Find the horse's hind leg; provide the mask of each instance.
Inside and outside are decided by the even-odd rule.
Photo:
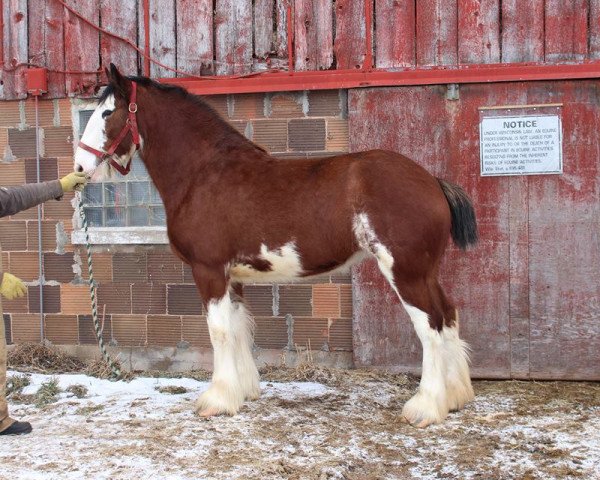
[[[425,282],[421,281],[408,284],[399,282],[397,292],[411,320],[422,345],[422,370],[419,390],[404,406],[402,414],[409,423],[418,427],[424,427],[433,423],[441,423],[449,412],[447,390],[445,379],[446,375],[446,368],[444,354],[444,339],[439,327],[443,320],[438,309],[430,295]]]
[[[443,322],[443,317],[430,292],[425,281],[415,281],[408,283],[402,280],[402,276],[389,250],[380,243],[372,244],[372,252],[377,259],[379,268],[398,296],[410,317],[416,332],[421,342],[423,351],[422,371],[419,392],[406,403],[403,409],[403,415],[413,426],[424,427],[433,423],[439,423],[449,414],[445,378],[444,351],[444,340],[441,333],[441,326]]]
[[[452,303],[446,296],[442,288],[436,280],[434,288],[438,293],[438,297],[442,305],[444,316],[444,323],[442,333],[444,341],[444,362],[446,366],[446,382],[448,406],[450,410],[460,410],[468,402],[474,399],[474,394],[471,382],[469,370],[469,348],[466,342],[460,339],[459,334],[459,326],[458,311]]]

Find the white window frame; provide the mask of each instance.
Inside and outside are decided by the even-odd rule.
[[[89,227],[88,230],[91,245],[145,245],[168,244],[167,230],[165,226],[137,226],[135,227],[128,226],[124,227]],[[74,147],[74,152],[80,140],[80,112],[87,110],[94,110],[98,103],[97,99],[72,99],[72,116]],[[82,245],[86,244],[86,240],[85,233],[83,229],[78,206],[74,199],[73,231],[71,235],[71,243],[74,245]]]

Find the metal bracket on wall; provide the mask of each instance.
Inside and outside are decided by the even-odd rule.
[[[448,84],[447,86],[446,99],[450,101],[457,101],[460,99],[459,90],[459,84],[454,83],[452,84]]]

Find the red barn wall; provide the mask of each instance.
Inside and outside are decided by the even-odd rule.
[[[450,248],[444,275],[445,284],[461,308],[464,335],[473,345],[474,372],[480,376],[529,378],[597,378],[599,325],[598,231],[598,98],[594,81],[460,85],[458,101],[446,100],[446,87],[433,86],[359,90],[348,92],[351,150],[378,147],[392,148],[413,158],[436,174],[459,182],[474,196],[482,237],[479,247],[465,255]],[[129,74],[148,74],[153,77],[241,75],[272,68],[306,70],[362,69],[371,65],[384,69],[428,69],[434,66],[535,62],[545,63],[597,61],[600,57],[600,0],[368,0],[374,19],[370,25],[363,0],[90,0],[82,3],[74,0],[0,0],[3,23],[0,62],[0,101],[27,97],[25,75],[28,63],[49,68],[49,98],[92,96],[105,80],[102,69],[112,61]],[[563,102],[564,174],[541,177],[479,178],[477,108],[483,105]],[[381,278],[368,265],[357,270],[354,277],[354,352],[356,364],[418,369],[419,343]],[[15,102],[0,102],[0,147],[11,146],[17,162],[0,164],[0,184],[26,180],[26,159],[33,157],[31,131],[22,127],[32,108],[14,108]],[[35,244],[26,240],[34,217],[29,212],[0,223],[0,233],[14,245],[16,259],[25,258]],[[57,119],[42,102],[48,116],[43,128],[58,127],[53,142],[59,174],[68,166],[70,117]],[[273,122],[264,126],[273,148],[286,141],[289,130],[276,123],[282,119],[246,118],[242,120]],[[72,211],[47,206],[44,226],[52,239],[56,215],[70,218]],[[68,318],[69,334],[59,338],[73,341],[80,316]],[[30,335],[25,318],[13,333],[13,340]],[[321,307],[313,285],[310,299],[315,317]],[[343,326],[344,349],[349,350],[347,306]],[[15,305],[15,315],[31,315],[28,305]],[[49,284],[49,297],[60,288],[60,297],[70,289]],[[147,41],[150,56],[159,63],[151,63],[142,55]],[[35,265],[22,264],[33,279]],[[330,119],[343,125],[334,136],[345,128],[345,118]],[[12,266],[12,251],[1,259]],[[104,31],[81,21],[79,14]],[[347,302],[349,285],[341,285]],[[290,38],[293,57],[287,57]],[[371,33],[372,52],[366,51]]]
[[[590,81],[461,85],[458,100],[448,100],[445,86],[352,90],[349,95],[350,151],[378,148],[395,150],[417,161],[435,175],[462,185],[472,197],[479,222],[480,243],[466,254],[450,246],[441,275],[443,284],[460,309],[462,335],[472,345],[473,373],[480,377],[600,379],[600,225],[600,92],[598,82]],[[562,102],[564,174],[508,177],[480,177],[479,146],[479,107],[503,105],[547,104]],[[357,365],[372,365],[417,370],[420,364],[420,346],[409,319],[376,268],[371,264],[356,269],[354,280],[355,321],[354,326],[354,356]]]

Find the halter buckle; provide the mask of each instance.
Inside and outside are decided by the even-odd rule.
[[[138,107],[137,103],[129,103],[128,109],[130,113],[135,113],[138,111]]]

